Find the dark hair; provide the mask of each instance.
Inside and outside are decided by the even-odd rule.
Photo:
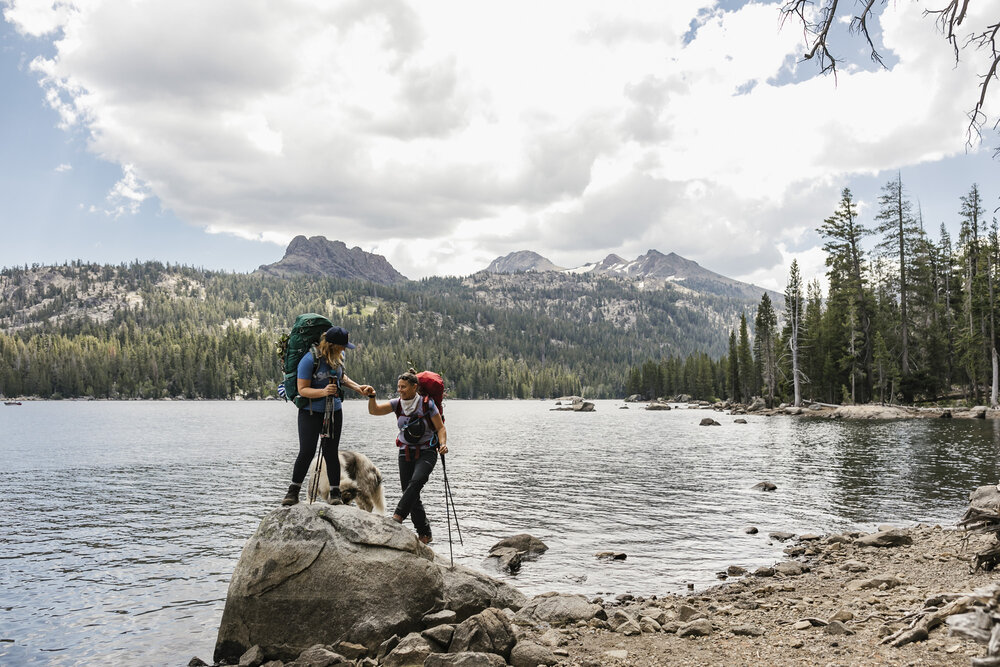
[[[419,383],[414,369],[409,369],[408,371],[398,376],[398,380],[403,380],[412,385],[418,385]]]

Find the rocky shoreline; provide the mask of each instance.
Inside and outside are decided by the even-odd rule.
[[[747,404],[730,401],[717,401],[695,400],[687,395],[647,400],[637,394],[626,398],[624,403],[642,403],[647,410],[695,409],[702,410],[712,410],[736,416],[750,414],[765,416],[785,415],[839,419],[866,419],[873,420],[945,418],[974,419],[1000,419],[1000,410],[983,405],[975,406],[934,406],[926,407],[880,404],[840,405],[804,401],[802,406],[794,406],[784,403],[772,408],[767,408],[764,400],[759,397]]]
[[[562,664],[577,666],[734,665],[780,664],[793,666],[834,665],[966,665],[987,653],[984,646],[952,633],[944,622],[933,626],[925,636],[918,631],[908,635],[911,627],[962,595],[998,582],[995,574],[969,571],[976,552],[993,543],[993,538],[940,527],[920,525],[904,529],[890,529],[869,537],[856,533],[821,536],[802,535],[786,549],[792,559],[745,575],[738,579],[692,595],[641,599],[625,595],[602,603],[608,620],[591,620],[582,625],[554,630],[539,626],[522,627],[523,634],[562,648]]]
[[[878,533],[786,536],[788,560],[750,573],[735,563],[729,569],[730,581],[697,593],[644,598],[623,594],[612,600],[548,593],[529,599],[511,597],[471,615],[458,615],[450,608],[420,618],[420,628],[395,635],[377,645],[361,641],[318,644],[284,661],[265,659],[267,652],[257,645],[242,653],[238,664],[251,667],[354,665],[360,667],[423,665],[432,667],[489,665],[589,667],[683,665],[991,665],[984,646],[950,631],[949,619],[1000,596],[983,590],[999,581],[993,573],[971,571],[977,553],[996,543],[992,535],[918,524],[907,528],[881,526]],[[190,665],[207,664],[195,658]]]

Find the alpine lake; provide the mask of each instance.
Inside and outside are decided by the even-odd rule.
[[[783,544],[767,538],[770,532],[821,533],[920,523],[953,525],[964,511],[970,490],[1000,480],[1000,421],[989,420],[840,421],[799,417],[749,415],[742,425],[731,415],[682,407],[669,411],[647,411],[642,404],[598,400],[593,413],[553,412],[554,401],[453,401],[444,405],[450,443],[446,469],[459,525],[445,520],[445,491],[440,463],[423,493],[438,553],[507,580],[529,595],[550,591],[608,596],[677,593],[718,584],[716,573],[735,563],[751,569],[783,559]],[[210,661],[230,577],[243,547],[265,514],[277,508],[289,481],[297,444],[294,408],[282,402],[162,402],[28,401],[0,410],[0,664],[110,664],[185,665],[194,655]],[[369,416],[364,401],[348,400],[341,448],[365,452],[383,472],[389,513],[399,498],[393,419]],[[498,539],[527,532],[548,544],[549,551],[513,575],[499,573],[486,555]],[[599,560],[595,552],[624,552],[625,561]],[[771,493],[751,489],[765,479],[778,487]],[[704,416],[713,416],[721,426],[699,426]]]

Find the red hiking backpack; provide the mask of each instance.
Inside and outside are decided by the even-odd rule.
[[[442,421],[444,421],[443,408],[444,384],[443,380],[439,374],[431,371],[423,371],[417,374],[419,392],[432,399],[436,405],[441,415]]]

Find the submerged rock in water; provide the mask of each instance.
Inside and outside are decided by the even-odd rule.
[[[512,548],[529,557],[536,557],[546,552],[549,548],[545,543],[529,534],[524,533],[501,539],[490,550],[491,554],[496,549],[505,547]]]
[[[258,644],[268,659],[292,660],[310,646],[347,641],[373,649],[393,634],[401,636],[422,630],[422,619],[428,614],[450,607],[461,619],[497,604],[519,608],[527,599],[510,586],[464,568],[449,569],[406,528],[388,519],[348,506],[302,504],[275,510],[266,516],[244,548],[231,580],[215,650],[215,662],[238,659],[248,648]]]

